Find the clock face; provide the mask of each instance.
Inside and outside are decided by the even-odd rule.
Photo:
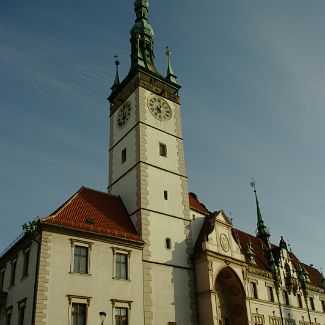
[[[226,234],[222,233],[220,236],[220,243],[222,248],[226,253],[229,249],[229,242],[228,238]]]
[[[172,112],[170,107],[168,103],[162,98],[158,96],[153,95],[148,98],[148,108],[155,118],[161,121],[165,121],[169,120],[172,116]]]
[[[123,104],[123,105],[120,109],[117,116],[117,125],[119,128],[123,128],[127,123],[130,117],[131,111],[131,103],[128,101]]]

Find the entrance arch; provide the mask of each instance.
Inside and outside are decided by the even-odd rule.
[[[246,306],[246,297],[244,289],[240,280],[237,275],[230,267],[226,267],[218,274],[215,285],[216,289],[217,297],[217,307],[218,325],[248,325],[247,311]]]

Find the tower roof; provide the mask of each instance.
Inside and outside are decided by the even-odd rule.
[[[153,29],[148,20],[149,2],[148,0],[134,0],[134,8],[136,16],[135,22],[130,32],[131,36],[130,43],[131,41],[131,70],[135,69],[136,67],[140,66],[144,67],[150,71],[158,74],[154,64],[154,33]]]

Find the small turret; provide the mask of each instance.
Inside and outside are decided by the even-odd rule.
[[[177,78],[173,71],[170,60],[171,52],[167,46],[166,48],[166,56],[168,57],[168,61],[167,74],[166,79],[167,79],[172,82],[176,84],[177,82],[176,80]]]
[[[120,85],[119,74],[118,68],[120,63],[118,59],[117,60],[118,56],[116,54],[115,58],[116,58],[115,62],[116,70],[115,78],[112,86],[111,89],[113,91]]]

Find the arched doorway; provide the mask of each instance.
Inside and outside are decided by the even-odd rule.
[[[247,315],[245,293],[244,289],[240,280],[234,271],[230,267],[226,267],[219,273],[216,280],[217,306],[218,325],[248,325],[248,320]]]

